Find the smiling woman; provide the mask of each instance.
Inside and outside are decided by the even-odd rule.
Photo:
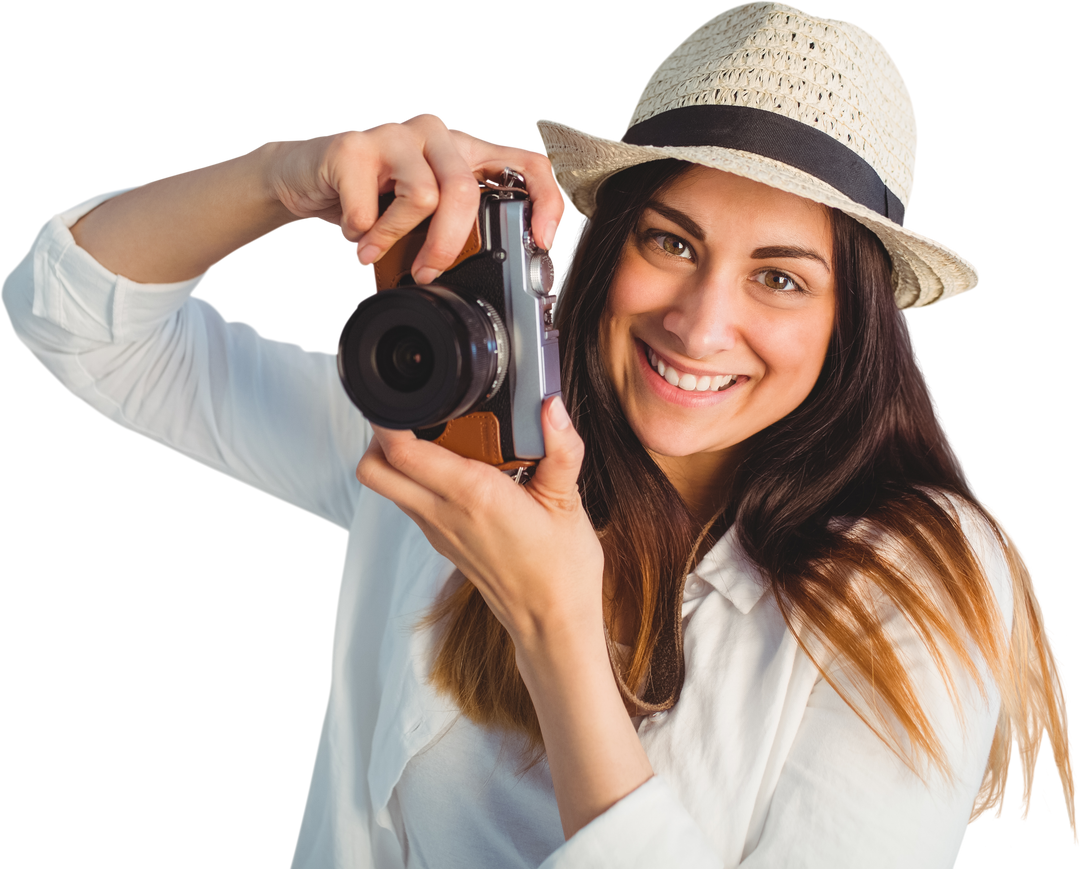
[[[959,256],[903,226],[913,171],[914,123],[903,82],[884,50],[862,30],[771,2],[726,11],[692,34],[655,73],[619,143],[542,121],[548,157],[475,139],[430,117],[302,142],[275,142],[239,158],[85,203],[52,219],[3,290],[17,333],[64,384],[111,419],[348,529],[329,702],[294,862],[296,869],[469,867],[948,866],[971,817],[1000,801],[1014,740],[1027,778],[1040,740],[1047,735],[1072,817],[1072,784],[1062,694],[1026,569],[1004,532],[975,498],[936,418],[900,312],[970,290],[976,275]],[[525,176],[534,211],[522,248],[550,247],[563,207],[550,169],[589,220],[553,316],[561,337],[562,395],[534,405],[546,452],[523,482],[421,437],[368,424],[341,390],[334,358],[265,340],[189,295],[203,272],[236,249],[288,223],[315,216],[338,226],[363,263],[386,262],[397,241],[431,218],[404,284],[434,284],[472,241],[482,194],[524,201],[506,178]],[[507,256],[483,223],[493,261]]]
[[[831,269],[832,235],[828,211],[794,195],[719,170],[694,167],[671,182],[648,203],[624,250],[611,286],[601,336],[608,374],[634,434],[671,477],[696,482],[715,493],[730,450],[801,405],[818,378],[833,329],[835,290]],[[679,471],[686,459],[694,463],[693,475]],[[703,465],[710,460],[716,465],[710,474]],[[687,491],[683,498],[697,502]]]

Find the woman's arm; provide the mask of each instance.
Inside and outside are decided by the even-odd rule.
[[[565,835],[568,839],[651,778],[654,772],[612,676],[605,639],[597,614],[590,625],[578,630],[567,625],[537,626],[530,639],[515,638],[518,667],[536,708]]]
[[[625,708],[611,671],[605,638],[602,605],[603,552],[576,489],[584,448],[559,397],[547,401],[542,416],[546,456],[526,486],[519,486],[493,467],[463,458],[407,433],[375,428],[376,436],[356,471],[362,484],[395,501],[421,528],[434,547],[453,562],[479,590],[514,642],[518,666],[537,712],[565,835],[567,839],[651,778],[653,770]]]
[[[496,146],[448,129],[436,118],[422,115],[410,121],[301,142],[271,143],[237,159],[154,182],[105,202],[70,228],[76,242],[108,270],[140,283],[170,283],[193,278],[236,249],[274,229],[299,218],[317,217],[339,224],[345,237],[356,244],[361,263],[375,262],[399,237],[433,214],[427,241],[414,262],[413,272],[419,282],[428,282],[451,264],[461,250],[477,212],[479,197],[477,178],[495,175],[508,165],[524,173],[534,202],[533,232],[545,247],[550,247],[563,206],[545,157],[531,152]],[[378,195],[394,191],[395,201],[380,218],[378,211]]]
[[[19,336],[69,389],[116,422],[341,525],[349,523],[357,490],[352,471],[371,430],[342,392],[333,358],[263,339],[244,324],[228,324],[207,304],[187,298],[203,270],[235,248],[284,223],[302,216],[319,216],[343,225],[346,234],[369,245],[386,245],[435,209],[425,268],[445,254],[436,248],[461,250],[455,233],[466,233],[475,220],[476,206],[439,198],[440,186],[454,186],[453,172],[468,171],[459,187],[477,198],[477,178],[495,174],[508,164],[522,170],[536,196],[538,220],[554,220],[561,211],[561,198],[543,156],[488,144],[445,129],[437,119],[425,117],[403,124],[298,143],[270,144],[244,157],[154,183],[100,203],[92,202],[49,221],[30,254],[5,283],[4,298]],[[394,205],[376,222],[379,192],[396,191]]]
[[[274,198],[265,181],[275,162],[292,143],[268,144],[248,154],[225,162],[156,181],[105,201],[70,227],[76,243],[109,271],[145,285],[186,281],[203,273],[226,255],[270,231],[298,218]]]

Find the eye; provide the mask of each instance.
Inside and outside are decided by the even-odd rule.
[[[648,233],[648,239],[667,255],[694,261],[693,250],[686,241],[678,236],[666,232],[654,230]]]
[[[770,269],[762,272],[757,275],[756,279],[768,289],[778,293],[805,293],[805,289],[790,276],[781,271]]]

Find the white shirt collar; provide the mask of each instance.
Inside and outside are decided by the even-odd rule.
[[[744,615],[748,613],[763,595],[767,587],[768,581],[759,568],[750,560],[736,540],[734,528],[730,528],[702,559],[693,574],[713,587],[723,595]]]

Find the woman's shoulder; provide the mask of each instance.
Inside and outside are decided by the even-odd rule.
[[[987,578],[992,580],[998,574],[1009,575],[1005,549],[1010,545],[1007,537],[990,514],[981,506],[958,494],[937,490],[929,490],[925,492],[943,509],[948,511],[954,518],[987,574]]]
[[[1013,579],[1008,550],[1010,542],[996,521],[980,504],[957,492],[935,487],[920,487],[887,503],[883,508],[863,517],[838,517],[830,522],[830,530],[840,532],[846,539],[860,544],[910,583],[912,588],[931,594],[941,605],[950,597],[948,586],[954,581],[956,572],[967,573],[974,567],[995,597],[1007,631],[1011,620]]]
[[[954,528],[958,528],[971,545],[986,548],[1001,547],[999,541],[1009,543],[1003,523],[992,508],[978,501],[977,495],[967,498],[957,492],[940,487],[916,486],[912,492],[900,494],[871,513],[859,516],[842,515],[833,517],[828,523],[829,530],[882,546],[910,544],[910,529],[917,527],[925,533],[934,535],[942,530],[932,519],[938,518],[927,511],[927,502],[931,503],[949,519]]]

